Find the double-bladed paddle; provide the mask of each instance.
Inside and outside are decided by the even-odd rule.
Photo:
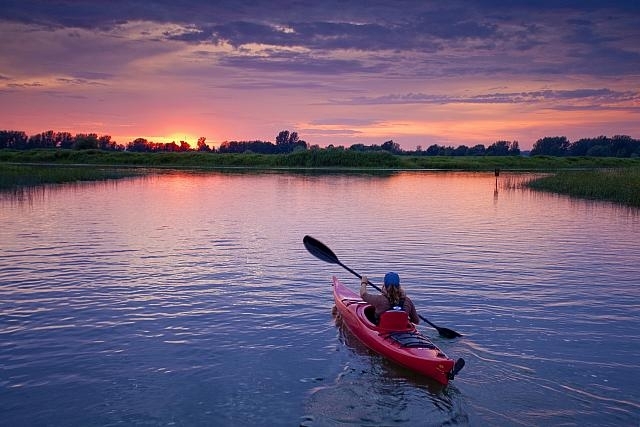
[[[314,238],[306,234],[303,239],[303,243],[306,249],[314,256],[326,262],[339,265],[354,275],[361,279],[362,276],[341,262],[331,249],[321,242]],[[446,338],[452,338],[461,337],[462,335],[455,331],[447,328],[437,326],[421,315],[418,315],[420,318],[438,331],[440,335]],[[367,280],[368,284],[369,284],[379,291],[382,292],[380,288],[371,282]]]

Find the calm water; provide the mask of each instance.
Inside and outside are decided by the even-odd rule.
[[[505,188],[504,183],[515,178],[502,173],[497,192],[493,174],[451,173],[401,173],[388,175],[192,174],[179,172],[129,180],[41,189],[18,197],[0,196],[0,424],[9,426],[214,425],[335,426],[339,425],[602,426],[640,426],[640,211],[611,205]],[[443,340],[430,327],[421,327],[450,357],[465,357],[468,365],[446,389],[371,354],[349,335],[332,316],[331,275],[336,275],[356,290],[360,281],[341,268],[315,259],[301,245],[304,234],[313,235],[333,249],[342,262],[379,284],[386,270],[396,270],[422,316],[464,334],[463,339]]]

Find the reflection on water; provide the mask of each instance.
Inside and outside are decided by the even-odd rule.
[[[415,425],[638,425],[640,418],[640,379],[634,374],[640,367],[638,296],[640,211],[532,192],[512,183],[531,176],[501,173],[497,184],[493,173],[398,172],[386,175],[257,173],[248,174],[171,172],[128,180],[40,188],[19,197],[0,196],[0,410],[7,425],[170,425],[369,425],[392,424]],[[464,357],[468,365],[448,388],[441,389],[365,350],[336,324],[332,317],[331,275],[336,275],[355,289],[360,282],[340,267],[320,262],[305,251],[301,238],[308,233],[328,244],[344,263],[380,284],[385,271],[396,270],[420,313],[437,324],[464,333],[463,339],[445,340],[427,326],[420,326],[451,358]]]

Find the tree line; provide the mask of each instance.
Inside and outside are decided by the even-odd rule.
[[[457,147],[449,146],[442,146],[435,144],[430,146],[423,152],[419,146],[413,154],[417,155],[436,156],[517,156],[521,155],[521,152],[518,141],[498,141],[486,147],[482,144],[478,144],[472,147],[461,145]]]
[[[126,147],[111,140],[111,135],[99,136],[93,133],[87,134],[79,134],[73,135],[68,132],[60,132],[48,131],[29,136],[23,131],[4,130],[0,132],[0,149],[5,148],[23,150],[29,149],[44,148],[81,149],[98,149],[115,151],[116,150],[124,150]]]
[[[623,135],[617,135],[611,138],[604,136],[600,136],[596,138],[584,138],[574,142],[570,142],[566,137],[546,137],[538,140],[534,145],[529,155],[570,156],[611,157],[640,157],[640,140],[634,139],[629,136]]]
[[[296,151],[309,149],[309,145],[305,141],[300,139],[297,132],[290,132],[287,130],[282,130],[276,137],[275,144],[270,142],[255,140],[257,141],[224,141],[216,151],[220,153],[242,153],[249,152],[263,154],[269,154],[290,153]]]
[[[279,154],[321,149],[316,145],[311,146],[299,137],[298,133],[285,130],[279,132],[275,139],[275,143],[268,141],[225,141],[216,149],[207,145],[205,137],[199,137],[195,149],[186,141],[163,143],[156,143],[143,138],[138,138],[125,144],[120,144],[112,140],[111,136],[107,135],[100,136],[94,133],[73,135],[68,132],[60,132],[48,131],[29,136],[24,131],[2,130],[0,134],[0,148],[23,150],[42,148],[76,149],[76,150],[95,149],[110,151],[153,152],[180,152],[193,151],[227,153]],[[571,143],[566,137],[547,137],[537,140],[529,155],[613,157],[640,157],[640,141],[624,135],[617,135],[611,138],[604,136],[593,138],[584,138]],[[488,146],[478,144],[471,147],[461,145],[457,147],[434,144],[423,150],[420,145],[414,150],[403,150],[398,143],[390,140],[380,145],[353,144],[346,150],[358,152],[385,152],[401,155],[432,156],[518,156],[522,154],[518,141],[498,141]],[[330,144],[327,149],[337,148]]]
[[[186,141],[163,143],[154,142],[143,138],[137,138],[125,145],[116,143],[109,135],[99,136],[94,133],[73,135],[68,132],[60,132],[48,131],[29,136],[24,131],[2,130],[0,134],[0,148],[23,150],[43,148],[78,149],[97,149],[109,151],[154,152],[173,152],[200,151],[226,153],[238,153],[251,152],[267,154],[289,153],[300,149],[305,150],[309,148],[305,141],[300,139],[297,132],[282,131],[275,137],[275,144],[267,141],[224,141],[217,150],[207,145],[205,136],[199,138],[195,149]]]

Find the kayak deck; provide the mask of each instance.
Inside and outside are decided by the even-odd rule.
[[[375,352],[389,359],[418,373],[432,378],[445,385],[449,382],[450,374],[454,368],[454,361],[448,357],[428,338],[418,332],[414,324],[408,321],[406,313],[401,311],[390,313],[395,319],[386,324],[382,320],[378,326],[372,321],[374,313],[374,307],[362,300],[360,296],[345,286],[334,276],[333,281],[334,299],[337,311],[348,329],[366,346]]]

